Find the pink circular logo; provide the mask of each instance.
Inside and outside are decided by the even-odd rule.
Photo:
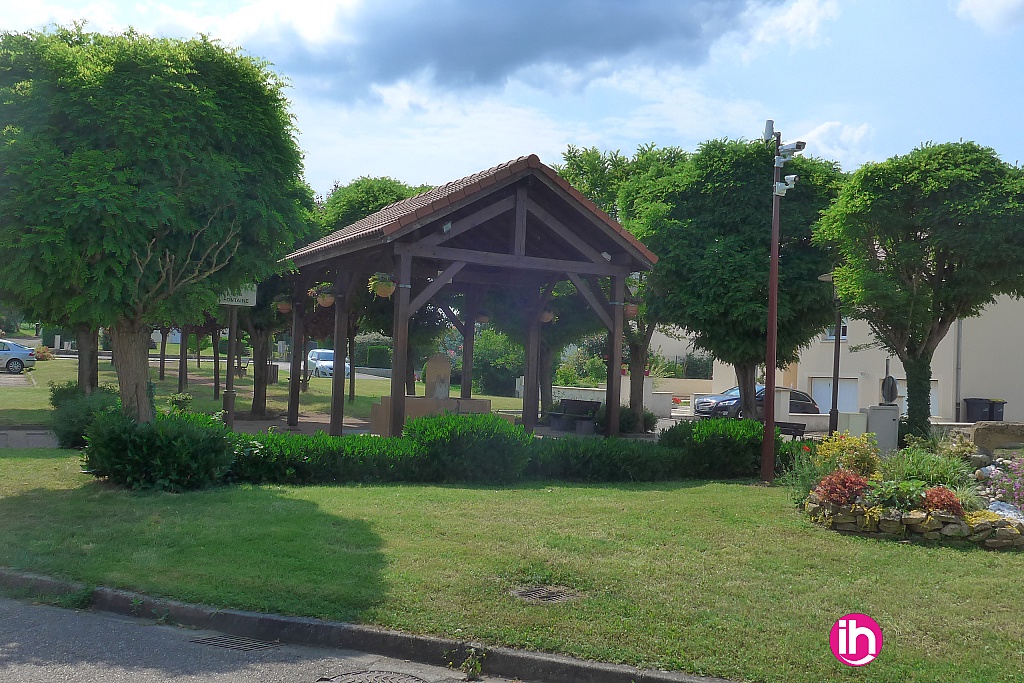
[[[881,628],[871,617],[858,613],[852,613],[844,616],[835,622],[830,633],[830,644],[832,652],[837,660],[847,665],[856,667],[865,665],[876,659],[882,650],[883,640]]]

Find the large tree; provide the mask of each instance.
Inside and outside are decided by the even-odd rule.
[[[0,290],[15,291],[45,287],[81,320],[109,323],[123,407],[143,422],[153,417],[149,396],[148,340],[151,324],[163,320],[171,300],[183,296],[215,307],[218,294],[267,274],[292,245],[302,191],[301,159],[281,82],[264,63],[204,37],[184,41],[152,38],[130,31],[112,36],[88,33],[78,27],[0,36],[0,105],[5,126],[0,135],[0,241],[10,246],[0,279]]]
[[[994,150],[969,142],[924,145],[905,155],[861,167],[843,188],[836,202],[825,212],[816,231],[816,240],[837,246],[843,259],[834,276],[838,293],[845,306],[868,323],[879,343],[903,363],[907,380],[908,419],[913,433],[929,433],[931,362],[935,350],[956,319],[976,315],[999,294],[1024,294],[1024,173],[999,159]]]
[[[636,211],[653,227],[648,244],[659,257],[653,285],[656,291],[647,302],[659,319],[684,328],[692,335],[693,345],[734,366],[741,394],[741,409],[747,417],[755,414],[755,383],[757,367],[764,362],[767,337],[767,298],[772,209],[773,151],[760,142],[715,140],[703,143],[678,173],[664,176],[649,184],[636,203]],[[833,268],[830,254],[811,243],[812,226],[837,193],[842,176],[836,164],[812,158],[794,158],[786,167],[786,172],[800,175],[799,184],[782,199],[778,319],[778,362],[780,367],[797,360],[798,352],[834,319],[831,290],[816,279]]]

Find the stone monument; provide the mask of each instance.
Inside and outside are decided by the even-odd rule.
[[[435,399],[448,399],[450,393],[451,363],[447,355],[438,353],[430,357],[425,366],[426,381],[425,397]]]

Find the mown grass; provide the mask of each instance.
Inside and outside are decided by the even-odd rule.
[[[751,681],[1008,681],[1024,679],[1020,578],[1024,572],[1024,554],[925,547],[842,536],[810,524],[794,511],[784,490],[733,482],[689,482],[655,485],[580,485],[544,483],[505,488],[421,486],[233,487],[180,495],[128,493],[81,475],[77,458],[61,451],[6,451],[0,459],[0,565],[220,606],[356,621],[409,631]],[[866,612],[881,624],[886,642],[880,658],[861,670],[849,670],[831,657],[827,634],[834,620],[849,612]],[[580,591],[580,599],[560,605],[530,605],[511,598],[510,589],[529,583],[560,584]]]
[[[52,411],[49,402],[49,383],[70,381],[77,379],[77,359],[56,359],[37,363],[31,373],[37,384],[31,387],[0,387],[0,426],[50,426]],[[222,400],[213,398],[213,369],[211,361],[204,361],[198,370],[192,358],[189,364],[189,385],[186,391],[194,396],[192,410],[212,413],[222,409]],[[379,401],[381,395],[390,395],[390,379],[356,379],[356,400],[345,405],[346,416],[369,419],[371,405]],[[331,378],[310,378],[308,391],[300,395],[300,412],[330,414]],[[151,367],[151,376],[156,385],[155,396],[158,408],[165,408],[167,396],[177,392],[177,360],[168,357],[164,380],[159,380],[157,366]],[[281,371],[279,384],[269,384],[267,408],[271,416],[287,413],[288,395],[288,371]],[[237,394],[236,407],[243,419],[251,406],[253,381],[251,371],[234,381]],[[492,410],[522,410],[522,400],[508,397],[478,396],[492,400]],[[110,361],[100,360],[99,383],[117,385],[117,378]],[[419,382],[417,394],[424,395],[424,385]],[[459,387],[452,387],[452,396],[458,396]],[[221,379],[222,387],[225,380],[222,365]]]

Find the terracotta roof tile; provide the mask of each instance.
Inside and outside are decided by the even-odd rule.
[[[536,154],[517,158],[483,171],[451,182],[410,198],[401,200],[383,208],[379,211],[289,254],[286,258],[307,260],[318,252],[355,241],[380,239],[393,233],[403,227],[443,209],[456,201],[470,196],[499,181],[529,168],[538,169],[617,233],[628,241],[652,263],[658,258],[613,219],[595,205],[549,167],[542,164]]]

